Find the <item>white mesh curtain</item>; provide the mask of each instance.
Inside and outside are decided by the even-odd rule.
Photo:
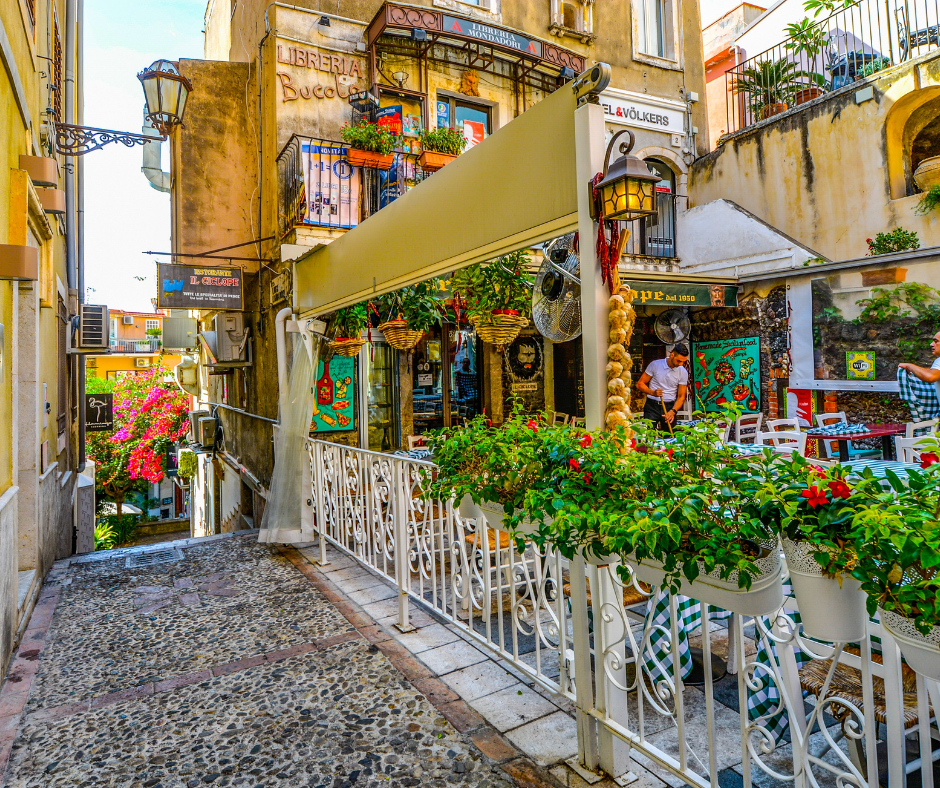
[[[314,375],[319,356],[320,339],[314,335],[307,333],[313,358],[300,334],[289,334],[294,341],[287,396],[282,401],[282,409],[275,449],[275,462],[269,494],[266,504],[259,534],[259,542],[293,544],[314,541],[313,532],[303,533],[301,521],[301,508],[304,497],[302,487],[304,476],[304,464],[309,462],[304,444],[308,434],[312,416]]]

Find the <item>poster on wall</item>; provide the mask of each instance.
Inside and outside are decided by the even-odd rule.
[[[334,356],[327,360],[320,360],[317,369],[313,412],[310,433],[319,433],[355,430],[355,375],[356,365],[355,358]]]
[[[525,412],[538,412],[544,408],[544,354],[541,336],[536,335],[520,335],[507,348],[503,356],[503,382],[504,408],[508,408],[510,397],[519,397],[522,401]]]
[[[760,408],[760,367],[759,336],[693,343],[691,360],[693,369],[694,410],[702,410],[708,412],[721,412],[723,403],[736,402],[747,412],[757,412]]]
[[[853,351],[846,353],[847,380],[876,380],[875,370],[875,353],[872,351]]]
[[[304,175],[304,191],[300,198],[297,213],[298,221],[304,224],[348,229],[358,225],[360,213],[360,168],[350,166],[345,157],[347,151],[345,147],[303,143],[301,152]]]

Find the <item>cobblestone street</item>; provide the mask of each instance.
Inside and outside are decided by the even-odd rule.
[[[320,573],[291,548],[281,551],[257,544],[253,535],[172,543],[179,551],[174,561],[129,569],[129,556],[146,556],[168,544],[64,560],[50,573],[0,694],[0,749],[7,786],[140,786],[155,788],[240,785],[247,786],[454,785],[479,787],[542,784],[540,768],[505,742],[366,613],[331,589]]]

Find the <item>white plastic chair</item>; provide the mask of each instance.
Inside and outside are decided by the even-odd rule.
[[[908,463],[919,463],[921,452],[930,450],[926,444],[921,446],[918,450],[917,445],[922,442],[924,438],[930,436],[905,437],[895,436],[895,450],[898,461]]]
[[[732,429],[734,427],[734,423],[728,422],[726,423],[719,423],[718,425],[723,431],[721,439],[723,443],[727,443],[730,441]]]
[[[824,427],[839,423],[848,424],[845,412],[815,414],[815,420],[818,427]],[[849,459],[868,458],[882,458],[882,449],[857,449],[850,440],[847,444]],[[818,440],[827,458],[839,458],[839,453],[838,441],[818,438]]]
[[[769,420],[764,424],[768,431],[776,432],[781,431],[788,431],[801,432],[802,428],[799,419],[795,418],[790,419],[783,419]]]
[[[938,430],[938,423],[940,423],[940,419],[935,418],[918,422],[910,422],[905,425],[905,438],[923,437],[924,435],[935,434]]]
[[[763,414],[757,413],[755,414],[745,414],[740,416],[735,420],[734,431],[734,440],[738,443],[744,443],[748,441],[755,441],[760,429],[763,419]]]
[[[805,432],[797,431],[780,431],[776,432],[759,432],[754,443],[761,445],[765,445],[772,446],[775,452],[786,453],[798,452],[802,455],[805,455],[807,436]]]
[[[414,450],[415,448],[423,446],[425,442],[425,436],[421,435],[412,435],[408,437],[408,450]]]

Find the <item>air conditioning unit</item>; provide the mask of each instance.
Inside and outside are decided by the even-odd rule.
[[[207,417],[203,417],[198,420],[198,428],[196,435],[199,443],[205,448],[214,448],[215,444],[216,431],[217,423],[214,417],[211,416]]]
[[[80,304],[77,322],[77,332],[73,321],[73,333],[72,352],[95,351],[93,352],[109,351],[109,311],[107,306],[101,305]]]
[[[147,358],[135,358],[135,367],[140,368],[146,368],[150,366],[150,360]]]
[[[211,412],[207,410],[197,410],[189,412],[189,416],[191,431],[194,440],[199,437],[199,420],[203,418],[211,416]]]
[[[122,315],[122,324],[127,325],[134,325],[134,317],[131,315]]]
[[[216,315],[213,320],[213,326],[216,336],[216,351],[215,355],[218,362],[246,362],[248,358],[248,331],[245,326],[244,313],[240,312],[225,312]]]
[[[167,351],[176,350],[191,350],[197,348],[197,322],[195,318],[179,317],[168,317],[163,319],[163,346]]]

